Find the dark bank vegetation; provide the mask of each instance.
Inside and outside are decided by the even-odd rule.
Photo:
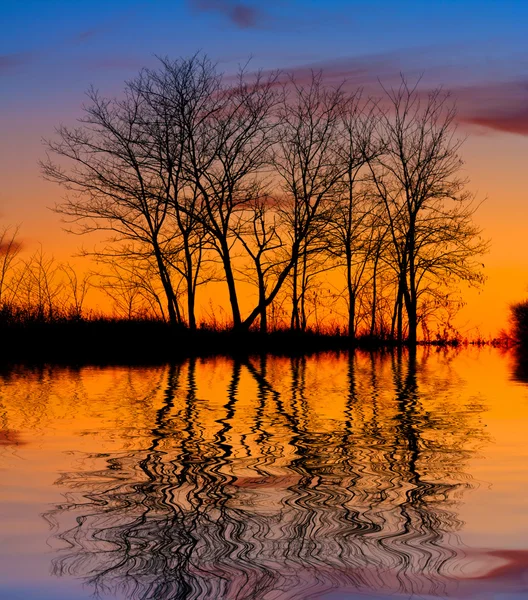
[[[257,328],[246,331],[238,331],[211,319],[199,322],[195,332],[185,327],[177,328],[167,320],[160,319],[149,307],[146,296],[138,298],[139,290],[133,286],[120,288],[114,285],[107,287],[106,276],[98,280],[94,273],[79,276],[71,265],[58,262],[40,248],[29,256],[21,258],[21,246],[16,240],[17,230],[4,229],[2,236],[0,295],[0,360],[10,362],[25,361],[88,362],[97,364],[111,362],[157,363],[164,360],[218,354],[246,356],[253,354],[270,353],[290,356],[328,350],[340,350],[354,348],[377,348],[397,345],[397,341],[387,336],[358,335],[352,340],[345,327],[328,325],[317,328],[309,326],[304,331],[292,330],[287,327],[275,328],[264,334]],[[101,286],[114,298],[115,316],[99,313],[86,308],[86,297],[97,286]],[[456,335],[449,338],[441,338],[431,342],[442,345],[460,345],[466,341]]]
[[[321,72],[304,81],[283,73],[223,75],[208,58],[199,55],[181,60],[161,59],[157,69],[145,69],[126,85],[121,98],[106,98],[92,88],[77,127],[58,126],[55,137],[47,142],[48,158],[41,164],[45,178],[61,185],[67,196],[55,207],[76,234],[102,233],[106,240],[88,253],[95,261],[94,273],[80,277],[69,266],[58,266],[41,252],[14,269],[17,246],[13,232],[4,234],[0,288],[2,310],[11,320],[86,321],[85,298],[89,285],[96,285],[112,298],[115,314],[128,320],[161,321],[182,334],[227,327],[239,336],[252,332],[334,333],[345,337],[415,343],[420,335],[425,341],[453,339],[452,318],[461,304],[458,284],[478,285],[484,280],[479,256],[488,248],[472,218],[477,207],[461,173],[460,144],[455,131],[455,110],[446,93],[439,89],[426,93],[402,80],[397,89],[380,88],[379,98],[367,98],[347,85],[328,87]],[[197,298],[217,297],[221,285],[227,290],[225,308],[215,301],[208,311]]]
[[[515,342],[528,349],[528,300],[525,300],[511,305],[510,310],[510,317],[511,331],[510,336]]]
[[[507,336],[508,342],[514,342],[514,351],[513,376],[516,380],[524,383],[528,383],[528,300],[524,300],[510,305],[510,330]]]

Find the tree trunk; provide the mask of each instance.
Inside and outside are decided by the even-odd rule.
[[[408,344],[412,347],[416,346],[417,340],[417,299],[416,280],[415,257],[415,239],[416,235],[415,224],[415,217],[411,219],[409,235],[409,285],[407,289],[406,302],[409,326]]]
[[[229,298],[232,311],[233,323],[233,328],[237,330],[241,329],[241,315],[239,307],[234,276],[231,263],[228,244],[226,240],[222,240],[221,245],[221,249],[222,251],[221,256],[224,268],[225,275],[229,293]]]
[[[408,321],[409,332],[408,335],[408,342],[410,346],[416,346],[417,340],[417,309],[416,302],[411,299],[407,307]]]
[[[265,302],[261,303],[260,324],[260,333],[264,335],[267,333],[267,314]]]
[[[395,338],[400,345],[403,339],[403,318],[402,314],[403,300],[403,286],[401,277],[400,275],[398,286],[397,295],[395,303],[394,308],[391,327],[391,337],[394,341]]]
[[[169,321],[171,325],[181,325],[181,316],[175,294],[162,256],[160,250],[156,247],[154,250],[161,282],[167,299],[167,309],[169,317]]]
[[[259,291],[259,304],[260,326],[260,334],[267,334],[267,318],[266,297],[266,293],[265,286],[264,277],[259,265],[257,268],[258,283]]]
[[[193,333],[196,329],[195,306],[195,276],[192,255],[189,248],[189,241],[187,235],[184,239],[185,249],[185,257],[186,265],[185,276],[187,288],[187,300],[188,322],[189,330]],[[198,271],[199,266],[197,266]]]
[[[370,336],[373,337],[375,333],[376,323],[377,298],[377,273],[378,259],[379,255],[377,255],[374,263],[373,278],[373,285],[372,300],[371,315],[370,332]]]
[[[292,299],[292,306],[291,323],[290,328],[293,330],[299,330],[300,326],[299,313],[298,283],[298,259],[296,258],[293,266]]]
[[[412,347],[416,345],[417,339],[417,305],[416,300],[412,293],[405,287],[404,292],[405,305],[408,321],[408,344]]]
[[[398,344],[402,345],[403,339],[403,285],[400,281],[400,285],[398,293],[397,308],[397,338]]]
[[[300,307],[301,323],[300,323],[302,332],[306,331],[307,325],[306,305],[307,285],[307,250],[305,245],[303,252],[303,260],[302,271],[301,284]]]
[[[188,281],[187,297],[188,315],[188,320],[189,330],[192,332],[196,331],[195,305],[195,297],[192,276],[190,281]]]
[[[350,252],[347,252],[346,258],[347,262],[346,266],[347,274],[348,307],[348,334],[351,339],[355,339],[356,335],[355,326],[355,314],[356,294],[352,279],[352,257]]]

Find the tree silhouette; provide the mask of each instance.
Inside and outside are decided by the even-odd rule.
[[[482,279],[475,257],[486,250],[487,244],[480,238],[480,230],[471,222],[474,212],[473,195],[465,190],[467,182],[458,176],[463,162],[458,155],[462,142],[454,137],[455,108],[448,103],[448,96],[439,89],[433,90],[424,100],[416,87],[410,87],[404,78],[398,88],[385,91],[385,97],[388,107],[381,117],[380,136],[384,149],[370,164],[373,181],[384,208],[392,243],[392,255],[398,279],[398,286],[396,303],[398,316],[398,340],[403,338],[402,321],[404,305],[407,314],[410,344],[416,344],[420,298],[425,293],[434,294],[437,281],[447,288],[450,277],[477,283]]]
[[[106,99],[92,89],[78,128],[58,127],[56,139],[47,143],[51,156],[42,165],[45,177],[64,186],[70,195],[56,208],[79,234],[100,230],[108,233],[107,245],[94,251],[101,264],[117,263],[120,274],[129,269],[132,285],[121,285],[122,293],[161,302],[163,309],[154,311],[175,324],[196,330],[196,300],[199,284],[222,280],[227,287],[233,329],[268,328],[267,312],[289,311],[289,328],[304,331],[320,322],[321,312],[340,313],[334,299],[346,305],[346,326],[350,337],[377,333],[416,344],[419,324],[429,336],[428,322],[457,304],[455,286],[460,281],[475,285],[484,281],[478,256],[488,248],[472,218],[477,207],[461,176],[460,141],[455,138],[455,108],[440,88],[425,96],[418,86],[409,86],[404,78],[397,89],[383,89],[382,99],[363,98],[360,90],[349,90],[345,82],[336,88],[326,85],[323,72],[314,73],[306,83],[284,73],[250,74],[245,67],[235,77],[223,75],[207,57],[199,54],[184,60],[161,59],[157,69],[146,69],[126,85],[122,99]],[[243,314],[238,293],[241,281],[257,287],[256,302]],[[323,286],[337,290],[332,301]]]

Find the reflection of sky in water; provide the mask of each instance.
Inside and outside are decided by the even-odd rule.
[[[77,600],[93,599],[93,593],[89,590],[85,590],[73,588],[61,591],[54,588],[49,591],[41,589],[27,588],[19,585],[15,588],[3,587],[0,583],[0,592],[2,599],[17,600],[71,600],[74,598]],[[314,597],[310,600],[409,600],[409,595],[391,594],[380,595],[374,594],[359,594],[356,592],[333,592],[320,596]],[[526,600],[527,596],[526,593],[484,593],[479,596],[479,600]],[[463,600],[468,597],[456,596],[420,596],[420,600]]]
[[[390,599],[397,600],[408,600],[409,596],[403,596],[399,594],[393,594],[381,596],[377,596],[353,593],[332,592],[331,593],[313,600],[386,600]],[[493,593],[489,594],[483,593],[483,595],[479,596],[480,600],[526,600],[526,593],[516,594]],[[420,596],[420,600],[444,600],[448,598],[448,596]],[[457,600],[462,597],[449,596],[449,600]]]
[[[101,598],[209,600],[353,600],[394,598],[516,600],[525,593],[527,515],[525,506],[528,405],[526,387],[509,381],[509,359],[492,351],[437,354],[420,350],[416,358],[401,354],[293,358],[215,359],[148,368],[13,370],[0,379],[1,462],[8,475],[0,511],[0,598],[82,599],[99,592]]]

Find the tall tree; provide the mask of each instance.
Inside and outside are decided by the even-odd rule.
[[[263,170],[269,163],[269,155],[273,142],[273,132],[277,124],[272,115],[278,99],[275,73],[266,77],[258,73],[250,79],[242,69],[234,82],[225,83],[221,77],[215,77],[209,66],[198,65],[198,74],[190,74],[196,85],[199,102],[182,97],[180,109],[185,140],[184,154],[186,178],[200,196],[201,206],[200,221],[208,234],[213,248],[221,260],[228,289],[234,328],[238,329],[243,325],[236,286],[235,271],[233,264],[233,246],[237,239],[237,220],[244,212],[248,204],[258,198],[261,192],[261,179]]]
[[[196,181],[193,160],[197,145],[203,143],[204,123],[209,123],[215,111],[220,110],[223,104],[222,79],[215,66],[206,56],[198,54],[186,59],[173,60],[161,57],[159,69],[145,69],[131,85],[149,108],[150,114],[148,125],[150,135],[154,141],[153,146],[160,167],[159,175],[167,195],[168,214],[174,236],[165,254],[168,263],[184,282],[186,299],[188,324],[191,331],[196,329],[195,303],[198,284],[205,282],[201,279],[204,254],[208,237],[205,221],[206,215],[204,197]],[[199,152],[200,157],[204,156],[202,147]]]
[[[325,87],[322,73],[314,73],[309,83],[305,85],[297,83],[292,77],[288,83],[280,110],[278,146],[274,162],[275,168],[282,181],[282,187],[287,199],[283,214],[287,223],[291,245],[291,260],[288,266],[291,270],[292,286],[292,329],[301,329],[301,305],[306,279],[303,267],[306,263],[313,243],[322,237],[313,233],[324,225],[324,213],[330,208],[330,203],[343,169],[339,154],[337,142],[340,122],[340,109],[345,97],[342,88],[333,89]]]
[[[88,92],[89,102],[78,127],[59,126],[56,139],[47,141],[48,159],[41,164],[46,178],[63,186],[70,193],[64,201],[56,206],[56,210],[70,222],[77,233],[104,231],[109,233],[110,248],[106,249],[118,259],[120,251],[127,254],[134,245],[147,246],[155,259],[159,277],[163,287],[170,323],[182,324],[181,314],[164,253],[173,238],[173,232],[167,225],[170,203],[173,193],[171,178],[167,176],[156,137],[152,136],[152,113],[141,92],[133,84],[127,83],[122,99],[106,99],[93,89]],[[55,163],[50,155],[57,157]]]
[[[383,153],[369,163],[373,180],[383,206],[392,242],[392,249],[398,276],[397,302],[398,320],[398,340],[403,338],[403,307],[407,318],[409,344],[416,345],[418,324],[420,320],[420,300],[431,287],[433,283],[456,279],[476,283],[482,280],[479,263],[475,258],[488,248],[472,220],[475,209],[474,196],[466,190],[467,181],[460,176],[462,161],[459,155],[462,140],[456,138],[455,118],[456,112],[447,95],[439,88],[424,96],[416,86],[410,87],[403,78],[398,89],[385,90],[386,109],[380,114],[380,136],[383,141]]]
[[[365,165],[379,155],[381,148],[379,141],[375,135],[377,116],[377,107],[371,100],[363,101],[359,91],[345,100],[340,107],[340,133],[338,143],[339,160],[342,166],[342,173],[336,190],[334,204],[325,227],[325,236],[328,242],[328,251],[345,267],[348,332],[350,337],[355,339],[358,295],[367,275],[367,265],[372,257],[376,261],[375,250],[379,248],[378,239],[380,226],[376,202],[367,183],[368,169]]]

